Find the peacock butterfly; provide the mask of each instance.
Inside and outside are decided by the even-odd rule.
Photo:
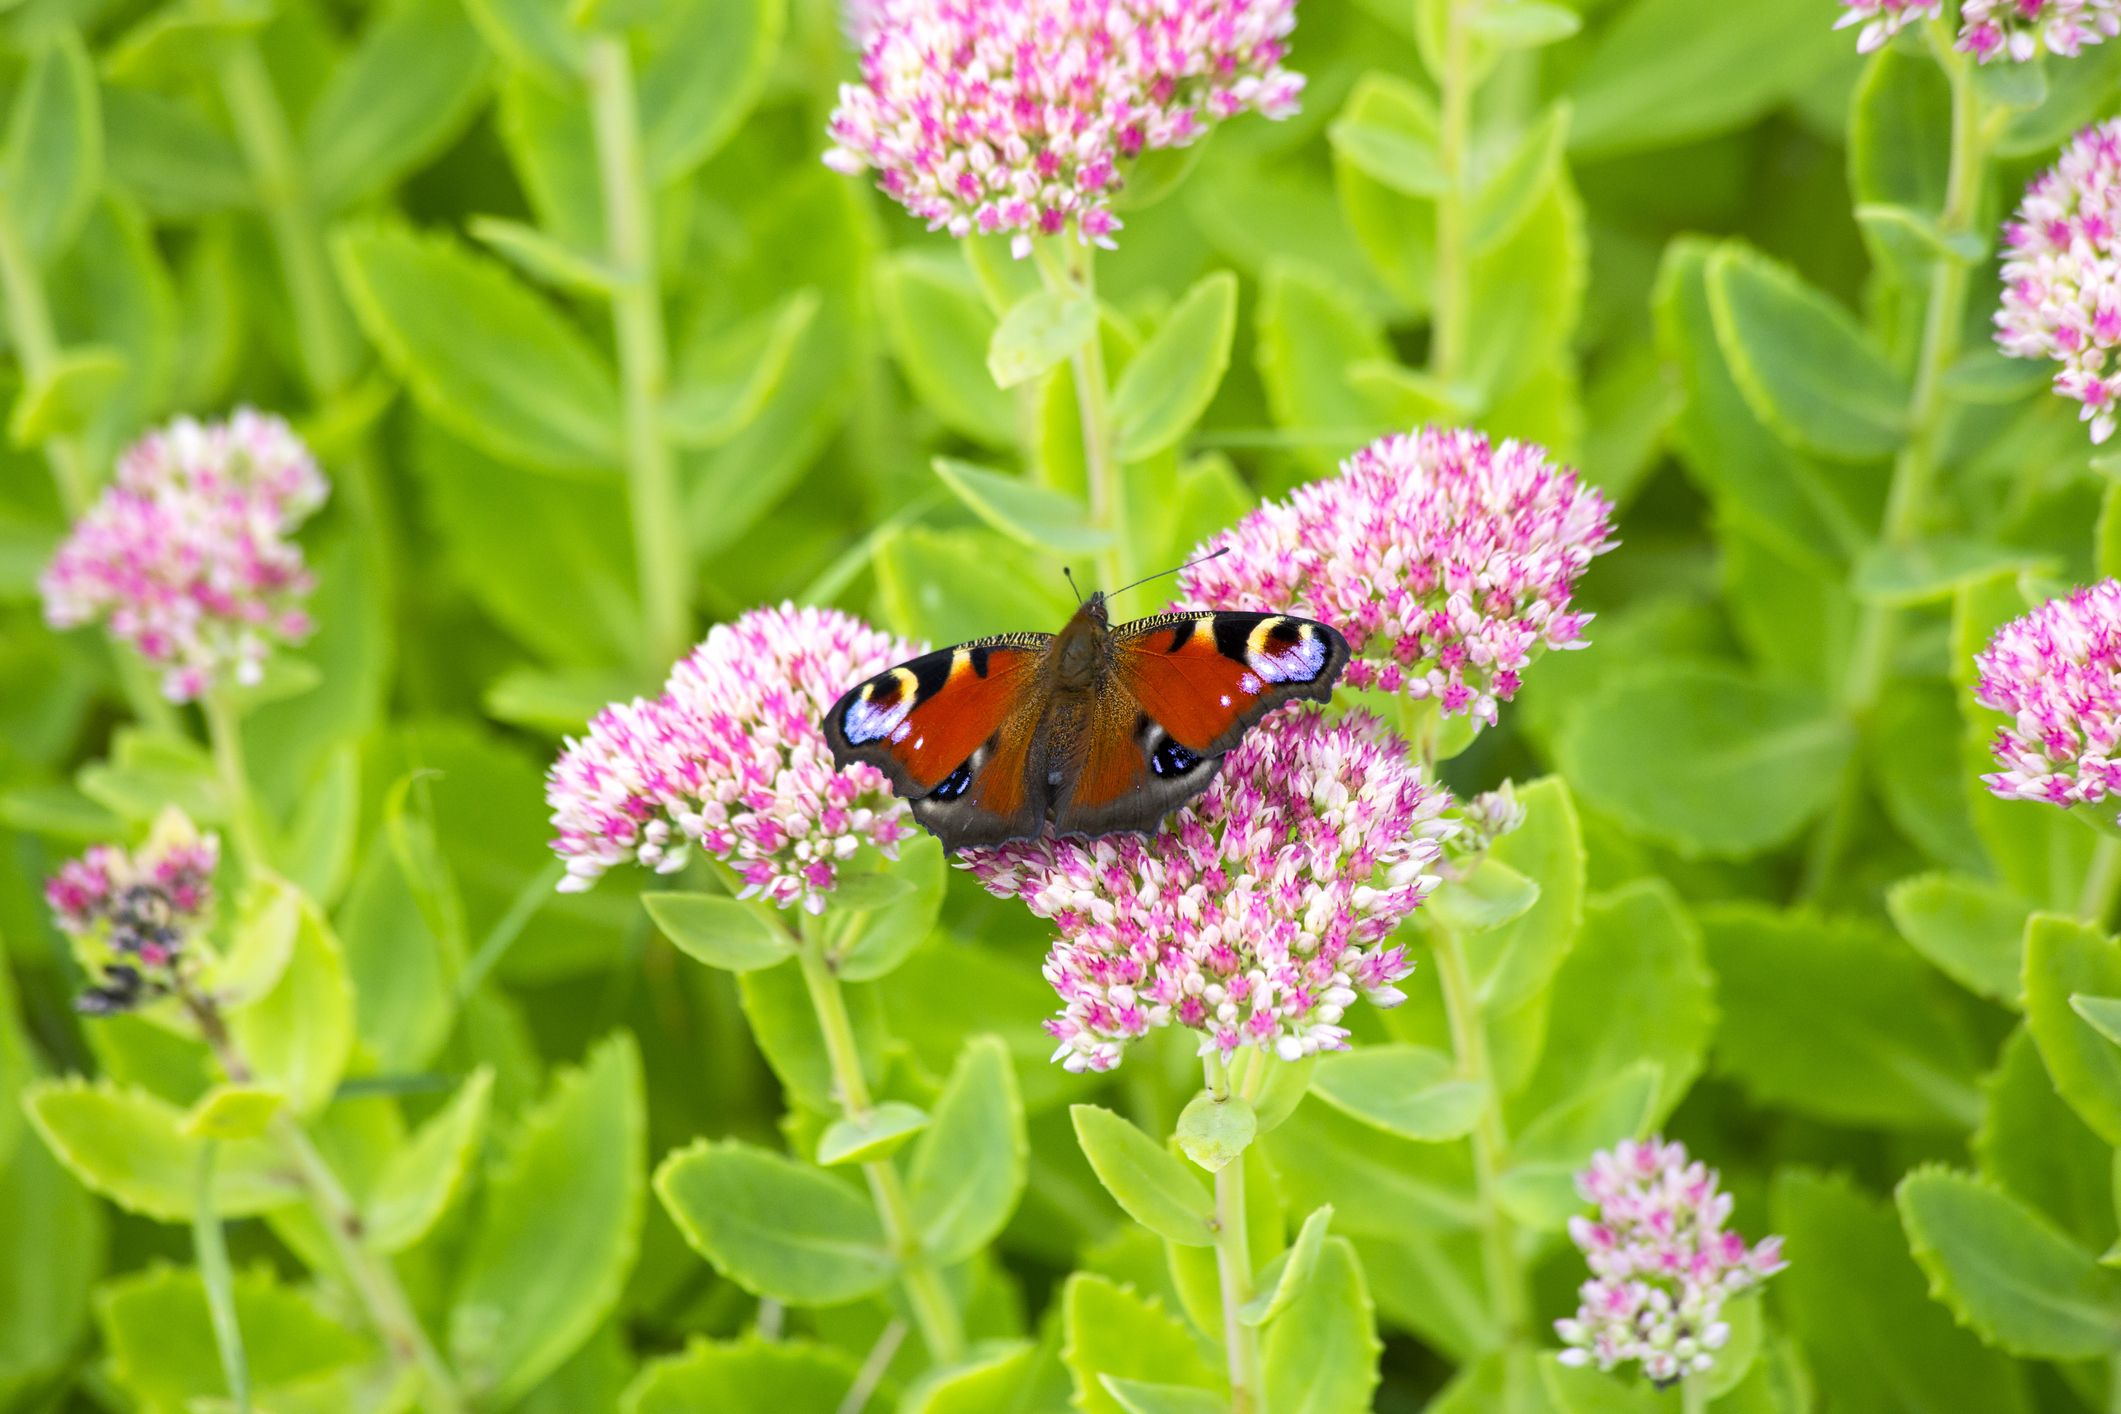
[[[930,652],[850,688],[825,715],[822,728],[838,767],[864,761],[880,769],[917,819],[950,850],[1051,833],[1089,835],[1148,830],[1208,787],[1226,754],[1267,712],[1295,699],[1326,701],[1351,652],[1343,635],[1327,624],[1292,616],[1257,612],[1169,612],[1112,627],[1103,591],[1084,600],[1059,634],[1004,634]]]

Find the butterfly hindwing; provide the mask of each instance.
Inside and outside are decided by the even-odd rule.
[[[1042,710],[1037,685],[1052,635],[1014,634],[935,651],[883,672],[847,691],[826,715],[822,727],[838,767],[861,761],[878,767],[923,823],[950,848],[1036,833],[1045,808],[1045,794],[1029,789],[1027,765]]]
[[[1061,788],[1053,826],[1061,834],[1153,829],[1162,818],[1203,791],[1218,772],[1221,759],[1263,715],[1294,699],[1326,700],[1350,653],[1344,638],[1328,625],[1283,614],[1205,613],[1164,615],[1120,626],[1113,631],[1114,663],[1108,689],[1082,725],[1076,768]]]

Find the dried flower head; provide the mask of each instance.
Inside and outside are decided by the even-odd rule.
[[[1521,671],[1541,647],[1578,648],[1590,616],[1569,611],[1573,586],[1594,557],[1610,549],[1609,503],[1535,445],[1511,441],[1496,444],[1475,431],[1426,428],[1377,440],[1344,463],[1341,475],[1300,486],[1288,500],[1256,509],[1218,542],[1231,552],[1189,567],[1180,578],[1181,598],[1195,607],[1291,610],[1332,624],[1345,634],[1355,654],[1344,676],[1348,685],[1435,699],[1446,715],[1467,714],[1490,725],[1520,685]]]
[[[257,682],[270,646],[306,638],[312,625],[303,605],[314,583],[292,533],[326,499],[327,483],[302,441],[277,417],[240,409],[226,422],[204,423],[183,417],[142,437],[119,460],[115,482],[77,523],[40,580],[47,620],[58,629],[99,621],[163,670],[163,692],[180,703],[199,697],[231,670],[239,683]]]
[[[1167,1024],[1192,1028],[1227,1060],[1246,1044],[1289,1060],[1347,1045],[1343,1014],[1359,995],[1385,1007],[1404,1000],[1396,985],[1413,967],[1403,946],[1387,943],[1392,931],[1433,889],[1448,797],[1419,778],[1401,741],[1361,712],[1330,721],[1315,711],[1291,709],[1268,718],[1225,758],[1220,776],[1197,802],[1150,835],[1045,838],[962,852],[958,859],[996,896],[1019,898],[1059,930],[1044,969],[1064,1005],[1047,1027],[1060,1043],[1054,1058],[1076,1071],[1111,1069],[1129,1042]]]
[[[1833,27],[1840,29],[1861,25],[1857,46],[1860,53],[1870,53],[1880,48],[1902,29],[1921,20],[1939,17],[1943,0],[1841,0],[1846,9]]]
[[[1733,1200],[1718,1190],[1718,1174],[1689,1158],[1683,1144],[1654,1139],[1641,1145],[1629,1140],[1596,1155],[1576,1182],[1581,1195],[1600,1209],[1597,1218],[1572,1217],[1568,1229],[1593,1274],[1580,1288],[1581,1304],[1576,1316],[1555,1323],[1567,1347],[1558,1358],[1572,1366],[1595,1362],[1602,1371],[1639,1360],[1649,1378],[1661,1385],[1709,1369],[1730,1332],[1721,1318],[1724,1301],[1785,1267],[1779,1238],[1769,1237],[1750,1247],[1739,1233],[1724,1231]]]
[[[191,941],[205,924],[212,908],[212,877],[218,863],[218,839],[212,835],[200,836],[182,816],[170,815],[159,823],[151,839],[136,852],[109,845],[91,847],[81,858],[66,863],[46,883],[46,898],[60,929],[76,939],[84,961],[97,978],[76,1001],[77,1009],[94,1015],[127,1011],[174,990]]]
[[[876,169],[880,187],[915,215],[954,236],[1010,231],[1018,256],[1028,253],[1031,236],[1074,230],[1079,239],[1106,246],[1118,224],[1109,203],[1125,180],[1124,164],[1146,151],[1187,146],[1216,122],[1250,109],[1278,119],[1294,111],[1303,79],[1281,67],[1295,22],[1295,0],[866,0],[855,13],[858,32],[865,41],[861,83],[842,86],[826,163],[847,174]]]
[[[2121,33],[2121,0],[1963,0],[1958,47],[1984,63],[2001,56],[2020,63],[2032,61],[2042,50],[2064,57],[2075,56],[2084,48]]]
[[[864,764],[837,771],[816,722],[849,685],[916,654],[920,649],[837,611],[785,605],[754,610],[716,628],[672,673],[661,697],[610,706],[591,723],[586,737],[569,741],[547,778],[547,798],[556,832],[553,847],[567,865],[562,891],[585,891],[606,869],[630,859],[664,873],[682,866],[689,843],[733,867],[747,893],[821,913],[843,865],[866,842],[890,858],[912,827],[881,773]]]
[[[2047,603],[1998,629],[1977,659],[1976,700],[2012,718],[1997,733],[1991,748],[1999,770],[1982,778],[1990,790],[2002,798],[2038,800],[2066,806],[2100,802],[2121,787],[2121,764],[2114,760],[2117,741],[2121,741],[2121,582],[2108,579]]]
[[[2121,202],[2121,120],[2113,120],[2082,130],[2063,151],[2057,163],[2031,183],[2013,219],[2004,225],[2003,302],[1995,318],[1999,348],[2012,357],[2053,359],[2063,365],[2054,380],[2055,392],[2082,404],[2080,417],[2091,424],[2092,441],[2102,443],[2113,433],[2121,375],[2109,373],[2110,354],[2121,342]]]

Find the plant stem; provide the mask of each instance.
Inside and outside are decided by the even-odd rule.
[[[1932,266],[1907,416],[1908,436],[1894,464],[1877,543],[1888,549],[1902,548],[1919,538],[1946,431],[1943,378],[1959,354],[1971,269],[1967,262],[1941,255]],[[1928,38],[1952,89],[1952,130],[1946,200],[1937,225],[1946,238],[1969,233],[1978,222],[1987,173],[1985,120],[1970,61],[1955,51],[1941,21],[1931,21]],[[1845,717],[1861,731],[1866,728],[1888,682],[1905,615],[1898,607],[1874,603],[1864,606],[1842,680],[1841,704]],[[1815,837],[1802,892],[1809,899],[1826,892],[1863,800],[1861,761],[1852,755],[1830,816]]]
[[[233,1291],[233,1280],[222,1225],[214,1203],[213,1174],[218,1145],[209,1140],[201,1145],[194,1199],[193,1240],[196,1263],[207,1300],[215,1340],[231,1404],[239,1414],[249,1414],[251,1403],[248,1364]]]
[[[255,873],[268,865],[258,807],[250,787],[241,739],[240,716],[224,693],[213,690],[199,700],[212,753],[224,794],[238,857],[246,873]]]
[[[1438,0],[1444,7],[1442,71],[1437,75],[1440,103],[1438,142],[1446,189],[1436,199],[1436,251],[1432,297],[1430,371],[1439,379],[1452,381],[1463,374],[1470,336],[1470,294],[1471,260],[1468,201],[1471,113],[1475,82],[1471,55],[1470,10],[1477,0]]]
[[[1079,410],[1091,523],[1111,536],[1109,547],[1096,556],[1099,588],[1110,592],[1129,582],[1133,572],[1127,552],[1120,473],[1109,409],[1109,390],[1100,333],[1095,332],[1069,358]],[[1048,289],[1072,289],[1095,302],[1094,250],[1082,242],[1065,239],[1066,261],[1056,260],[1047,240],[1034,241],[1034,254]]]
[[[1240,1309],[1252,1298],[1254,1275],[1246,1210],[1245,1159],[1242,1153],[1214,1173],[1216,1237],[1215,1246],[1232,1414],[1255,1414],[1264,1407],[1258,1330],[1241,1320]],[[1226,1067],[1213,1050],[1203,1059],[1207,1090],[1218,1100],[1227,1099],[1233,1090],[1231,1067]],[[1253,1052],[1236,1087],[1248,1100],[1254,1096],[1264,1071]]]
[[[310,1205],[394,1365],[418,1370],[425,1382],[427,1407],[436,1414],[463,1414],[466,1404],[449,1369],[426,1334],[389,1260],[366,1247],[364,1225],[358,1208],[304,1128],[285,1110],[274,1117],[269,1132],[287,1157]],[[254,1076],[212,999],[185,990],[179,994],[229,1082],[251,1084]]]
[[[1682,1377],[1680,1382],[1682,1414],[1706,1414],[1710,1402],[1705,1376],[1689,1375]]]
[[[642,649],[647,670],[659,671],[682,655],[689,643],[692,572],[686,528],[679,503],[674,455],[662,428],[661,411],[668,384],[667,349],[657,277],[651,194],[643,160],[630,52],[622,35],[604,35],[590,42],[588,81],[605,210],[608,259],[619,277],[612,299],[623,400],[624,440],[629,501],[647,632]]]
[[[2099,838],[2078,900],[2077,913],[2085,921],[2103,930],[2121,892],[2121,840],[2102,834]]]
[[[1517,1249],[1514,1226],[1499,1202],[1498,1181],[1508,1142],[1486,1044],[1484,1026],[1459,938],[1448,928],[1432,922],[1431,935],[1438,976],[1461,1076],[1483,1087],[1480,1114],[1471,1137],[1485,1272],[1502,1344],[1509,1345],[1529,1332],[1529,1315],[1525,1279]]]
[[[933,1363],[940,1365],[955,1364],[963,1355],[965,1339],[961,1317],[940,1276],[922,1252],[905,1185],[894,1163],[887,1158],[862,1164],[884,1230],[899,1258],[906,1295]],[[812,929],[799,942],[799,965],[819,1023],[840,1103],[848,1117],[860,1121],[874,1108],[839,979],[824,957],[821,935]]]

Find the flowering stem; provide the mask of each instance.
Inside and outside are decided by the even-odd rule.
[[[2085,921],[2103,929],[2121,890],[2121,840],[2102,834],[2099,838],[2078,900],[2077,913]]]
[[[1240,1154],[1214,1173],[1216,1235],[1215,1246],[1232,1414],[1253,1414],[1262,1407],[1261,1357],[1256,1328],[1241,1320],[1241,1308],[1252,1299],[1254,1275],[1247,1223],[1244,1156]],[[1227,1098],[1231,1090],[1231,1074],[1213,1050],[1205,1060],[1207,1088],[1218,1100]],[[1247,1054],[1246,1070],[1238,1086],[1248,1099],[1255,1095],[1265,1070],[1256,1051]]]
[[[1908,438],[1895,460],[1878,542],[1888,548],[1904,547],[1919,537],[1946,432],[1943,378],[1959,354],[1971,269],[1969,263],[1946,255],[1932,266],[1907,418]],[[1952,131],[1946,199],[1937,227],[1946,239],[1971,232],[1978,221],[1987,175],[1987,121],[1970,61],[1956,50],[1942,21],[1932,20],[1928,31],[1931,47],[1952,89]],[[1866,725],[1886,686],[1904,619],[1903,610],[1880,602],[1864,606],[1842,681],[1842,710],[1859,729]],[[1827,889],[1862,803],[1862,766],[1852,755],[1831,814],[1817,836],[1806,869],[1804,895],[1815,898]]]
[[[661,410],[668,383],[667,346],[656,274],[651,193],[643,159],[631,59],[624,36],[607,34],[590,42],[588,82],[605,209],[607,256],[618,278],[612,299],[623,400],[625,457],[631,516],[647,632],[643,648],[647,667],[657,671],[682,655],[689,642],[692,567],[677,488],[675,460],[661,423]]]
[[[955,1364],[963,1355],[965,1340],[961,1317],[940,1276],[921,1250],[908,1195],[895,1165],[888,1158],[862,1164],[880,1220],[900,1263],[905,1292],[932,1361],[939,1365]],[[821,1031],[841,1105],[849,1119],[861,1120],[875,1108],[837,974],[825,959],[821,930],[805,929],[798,948],[799,964]]]
[[[426,1384],[426,1407],[434,1414],[462,1414],[467,1407],[454,1378],[424,1330],[390,1262],[367,1248],[363,1221],[358,1208],[304,1128],[289,1112],[277,1113],[268,1131],[287,1157],[311,1207],[394,1365],[418,1370]],[[250,1084],[254,1075],[229,1031],[214,1000],[187,989],[178,994],[230,1083]]]
[[[1482,1086],[1482,1106],[1471,1138],[1486,1277],[1503,1344],[1511,1343],[1528,1333],[1529,1317],[1524,1275],[1517,1250],[1515,1229],[1499,1200],[1497,1185],[1508,1143],[1486,1044],[1484,1027],[1460,940],[1451,930],[1431,920],[1432,946],[1449,1026],[1462,1077]]]
[[[1109,410],[1109,389],[1099,333],[1095,331],[1069,358],[1081,421],[1090,517],[1093,524],[1111,536],[1110,546],[1096,557],[1101,587],[1109,592],[1128,582],[1130,571],[1126,561],[1120,477]],[[1079,241],[1067,243],[1065,263],[1055,258],[1048,241],[1034,241],[1034,254],[1048,290],[1073,289],[1095,302],[1094,250]]]
[[[266,866],[263,832],[256,802],[251,790],[242,746],[239,714],[223,692],[213,690],[199,699],[210,745],[224,795],[237,855],[247,874],[255,872]]]
[[[1710,1399],[1705,1376],[1690,1375],[1682,1377],[1680,1384],[1682,1414],[1705,1414],[1709,1407]]]
[[[195,1259],[209,1308],[211,1322],[230,1401],[238,1414],[249,1414],[251,1403],[248,1364],[233,1291],[232,1277],[223,1228],[213,1200],[213,1174],[218,1145],[209,1140],[201,1145],[194,1196],[193,1237]]]
[[[1442,69],[1437,78],[1440,90],[1439,155],[1446,187],[1436,200],[1436,252],[1432,305],[1430,371],[1440,379],[1451,380],[1462,374],[1469,338],[1471,260],[1467,193],[1472,101],[1476,81],[1471,56],[1470,12],[1478,0],[1441,0],[1444,10]]]

